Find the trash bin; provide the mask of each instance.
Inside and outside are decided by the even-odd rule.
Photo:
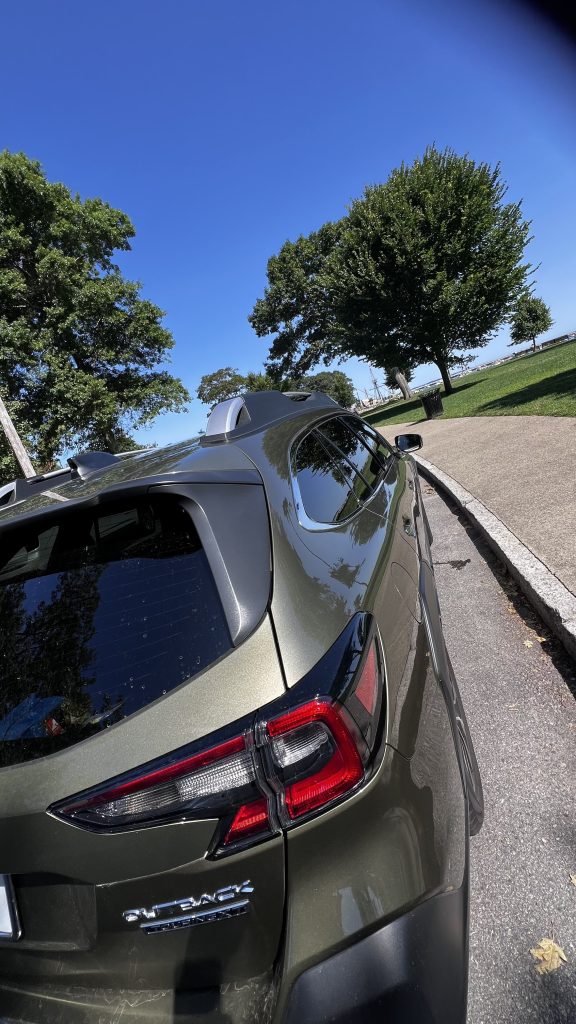
[[[421,402],[425,412],[427,419],[432,419],[443,414],[443,406],[440,389],[437,389],[421,397]]]

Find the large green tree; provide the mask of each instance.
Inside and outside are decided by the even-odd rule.
[[[329,292],[327,276],[327,261],[337,249],[343,228],[343,221],[334,223],[328,222],[317,231],[284,244],[277,255],[271,257],[267,266],[268,283],[263,297],[257,301],[248,319],[259,337],[275,334],[270,351],[270,361],[275,373],[300,377],[320,362],[328,363],[342,355],[341,334]]]
[[[541,334],[549,330],[553,324],[550,309],[543,300],[526,293],[519,298],[511,320],[511,345],[516,345],[531,340],[533,345],[533,351],[536,351],[536,338]]]
[[[323,392],[327,394],[345,408],[351,407],[357,400],[352,381],[344,372],[337,370],[326,370],[312,375],[308,374],[294,382],[294,390],[298,389]]]
[[[394,365],[409,368],[431,361],[438,366],[447,392],[451,392],[450,367],[466,360],[469,351],[483,346],[512,312],[531,267],[522,261],[530,226],[523,218],[520,203],[504,203],[506,189],[498,169],[430,146],[423,157],[392,172],[386,183],[368,187],[362,198],[352,203],[348,215],[330,228],[322,247],[318,241],[321,231],[284,246],[268,265],[268,287],[249,318],[258,335],[274,334],[270,358],[284,370],[325,357],[354,355],[388,372]],[[311,246],[315,258],[304,259]]]
[[[127,215],[97,198],[81,199],[62,184],[49,182],[39,164],[22,154],[0,153],[0,391],[38,466],[49,466],[63,451],[87,446],[114,449],[125,444],[130,431],[151,421],[160,412],[182,410],[189,397],[182,383],[160,367],[173,345],[172,335],[161,325],[163,311],[140,295],[140,284],[126,279],[113,259],[115,251],[128,251],[135,231]],[[17,471],[4,439],[0,437],[0,472],[4,477]]]
[[[212,406],[220,402],[236,396],[246,389],[246,378],[237,369],[230,367],[223,367],[213,372],[202,376],[197,391],[197,396],[199,400],[208,406]]]

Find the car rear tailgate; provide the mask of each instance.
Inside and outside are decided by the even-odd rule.
[[[3,767],[0,771],[0,873],[10,878],[21,926],[21,938],[0,941],[0,1015],[36,1022],[109,1021],[101,1006],[122,1006],[122,992],[156,993],[133,1004],[157,1007],[156,1020],[173,1020],[175,1008],[187,999],[192,1013],[217,1011],[226,991],[245,984],[263,999],[268,993],[282,932],[284,912],[284,847],[281,835],[215,859],[209,849],[219,821],[205,816],[112,830],[92,829],[52,813],[53,806],[183,749],[214,745],[213,738],[286,692],[268,613],[248,635],[234,638],[232,626],[222,625],[212,566],[221,552],[204,559],[206,529],[190,548],[191,556],[203,560],[178,592],[178,610],[165,614],[172,586],[180,581],[183,538],[170,527],[170,551],[162,549],[161,538],[144,510],[135,547],[79,566],[76,557],[70,574],[70,545],[59,555],[55,571],[42,545],[14,546],[4,580],[3,638],[19,635],[19,661],[12,651],[13,691],[3,708],[0,730]],[[125,508],[97,511],[102,542],[134,526]],[[194,652],[199,646],[197,622],[211,639],[207,664],[194,673]],[[154,539],[155,551],[146,551],[150,573],[143,584],[134,564],[142,557],[142,530]],[[21,671],[22,638],[31,633],[44,644],[36,664],[29,655]],[[147,914],[160,904],[168,909],[153,914],[169,927],[146,931]],[[109,665],[109,651],[98,647],[100,635],[113,637],[113,669]],[[153,502],[177,501],[173,490],[156,488]],[[68,577],[90,593],[90,599],[66,589]],[[83,522],[81,543],[75,533],[74,552],[84,551],[88,535]],[[203,915],[179,913],[180,904],[208,911]],[[239,1010],[226,997],[227,1019],[234,1021]],[[21,615],[19,631],[7,615],[9,608]],[[221,628],[228,638],[222,647],[212,638]],[[248,622],[243,608],[236,618],[240,630]],[[184,654],[163,654],[165,641]],[[226,913],[236,892],[240,910]],[[237,542],[242,545],[242,520],[235,526]],[[192,607],[192,620],[175,614]],[[76,655],[66,660],[66,650],[76,643]],[[41,570],[27,572],[33,556]],[[138,659],[140,647],[147,649],[146,659]],[[94,591],[94,565],[100,574]],[[100,714],[110,714],[103,728]],[[203,599],[202,580],[210,593]]]

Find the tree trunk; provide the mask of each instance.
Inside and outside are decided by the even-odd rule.
[[[533,351],[536,352],[536,337],[534,337],[532,338],[533,346]]]
[[[446,395],[453,393],[453,388],[447,364],[444,360],[436,358],[435,362],[440,372],[444,386],[444,390]]]
[[[396,382],[402,393],[404,399],[412,398],[412,393],[406,379],[397,366],[392,369],[392,374]]]

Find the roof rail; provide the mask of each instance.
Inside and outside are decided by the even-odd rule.
[[[70,469],[60,469],[28,478],[18,478],[0,487],[0,508],[17,503],[45,490],[49,487],[51,482],[58,486],[56,478],[60,476],[69,477]]]
[[[283,419],[298,415],[302,410],[297,406],[304,401],[317,408],[331,408],[339,404],[323,392],[307,392],[303,391],[285,392],[274,390],[265,391],[250,392],[217,404],[212,410],[209,416],[205,436],[209,441],[225,439],[258,429]]]
[[[0,487],[0,508],[15,504],[30,498],[35,494],[45,492],[52,485],[57,486],[74,478],[86,479],[93,474],[118,462],[121,457],[108,452],[94,451],[81,453],[68,459],[68,467],[26,478],[18,478]],[[59,476],[65,479],[58,480]],[[132,453],[122,453],[126,455]]]

